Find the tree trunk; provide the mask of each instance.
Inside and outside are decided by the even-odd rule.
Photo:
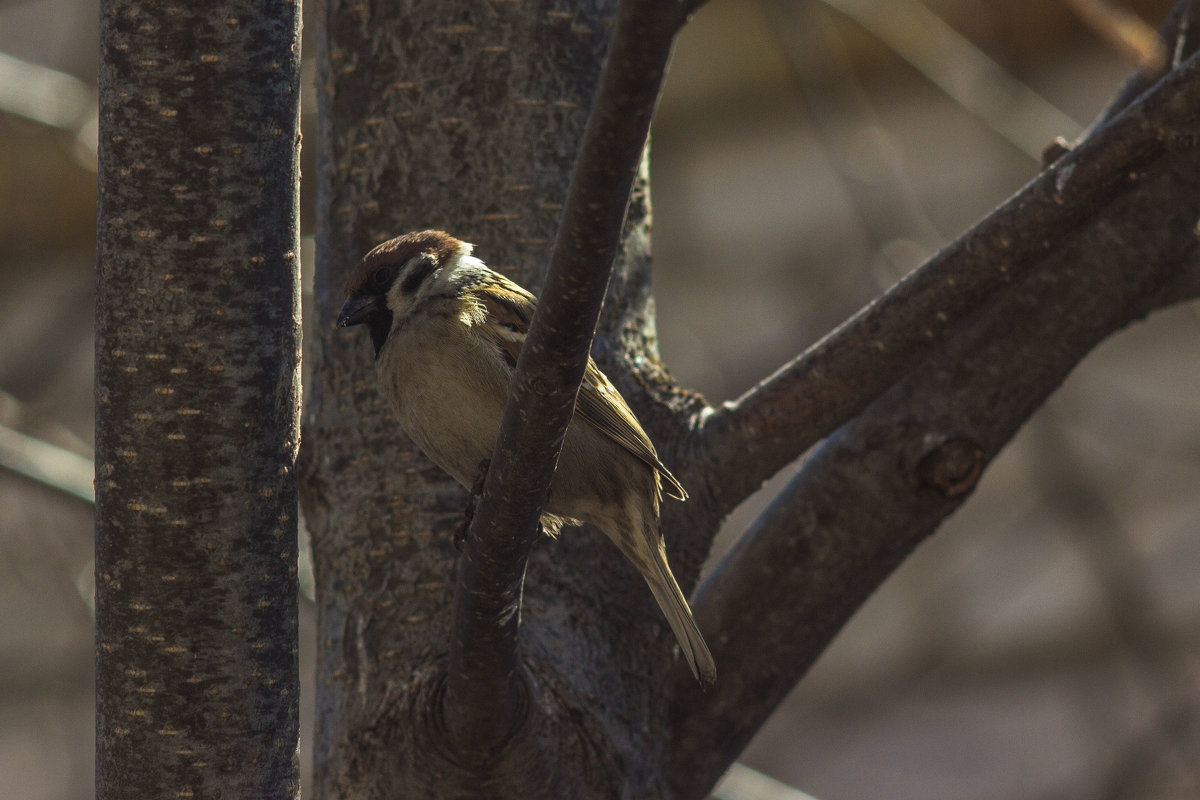
[[[298,443],[299,311],[298,217],[299,3],[168,5],[133,0],[105,0],[101,16],[98,278],[96,357],[96,495],[97,796],[102,799],[160,797],[298,797],[298,705],[295,458]]]

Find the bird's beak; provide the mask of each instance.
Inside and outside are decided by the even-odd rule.
[[[365,323],[375,314],[382,310],[382,298],[375,296],[366,297],[352,297],[346,300],[342,308],[337,321],[337,327],[347,327]]]

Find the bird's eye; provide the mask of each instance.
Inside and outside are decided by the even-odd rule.
[[[381,290],[387,289],[391,284],[395,274],[395,266],[387,266],[375,270],[371,277],[371,281],[374,287]]]

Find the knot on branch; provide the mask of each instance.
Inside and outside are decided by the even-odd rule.
[[[926,437],[924,451],[917,462],[915,472],[919,486],[933,488],[945,497],[955,497],[971,491],[981,475],[985,460],[982,448],[973,440],[964,436],[947,436],[940,434],[931,434]]]
[[[456,719],[454,706],[447,707],[447,676],[444,672],[431,682],[416,705],[417,723],[428,738],[428,744],[445,762],[471,774],[482,774],[495,769],[497,765],[513,758],[521,759],[528,743],[532,707],[530,677],[524,668],[520,668],[511,676],[507,701],[500,704],[507,713],[501,719],[484,718]]]
[[[1062,157],[1071,152],[1072,146],[1068,140],[1061,136],[1057,136],[1042,150],[1042,165],[1043,169],[1049,168]]]

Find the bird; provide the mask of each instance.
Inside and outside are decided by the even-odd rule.
[[[535,296],[473,256],[473,245],[440,230],[422,230],[395,237],[371,249],[352,270],[346,282],[346,299],[336,322],[339,328],[365,324],[374,349],[376,370],[383,392],[394,408],[400,427],[426,456],[463,486],[472,489],[492,453],[519,353],[537,305]],[[668,563],[659,517],[663,488],[673,499],[685,500],[688,493],[659,458],[653,444],[624,398],[589,357],[542,518],[543,529],[554,536],[565,523],[589,522],[604,532],[640,572],[671,628],[695,678],[707,689],[717,677],[713,658]]]

